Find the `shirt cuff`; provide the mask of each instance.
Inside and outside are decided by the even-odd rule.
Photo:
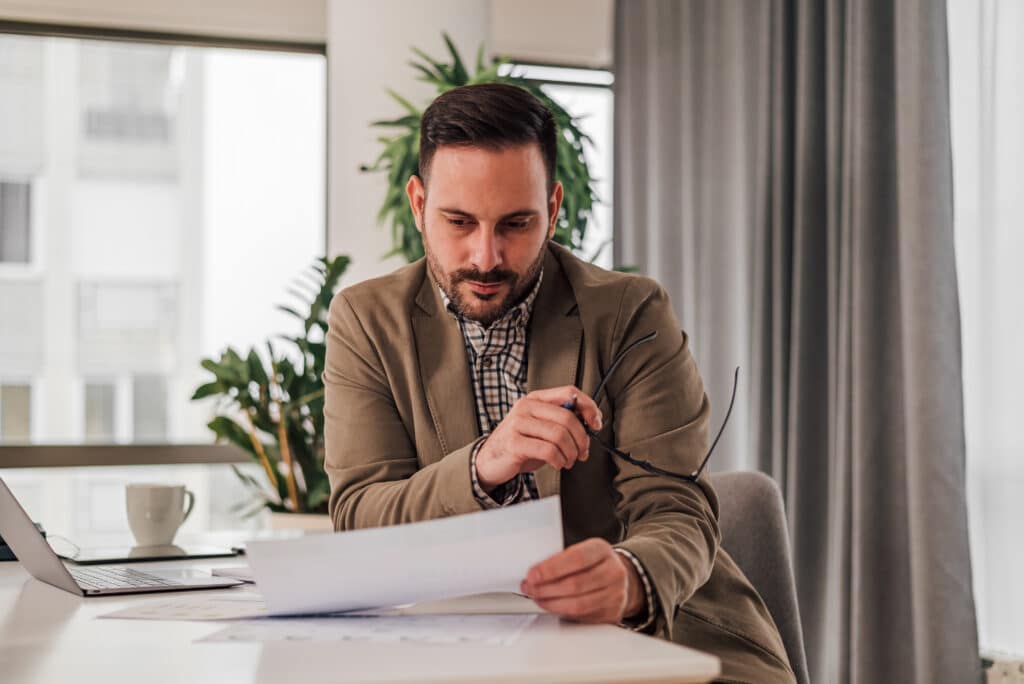
[[[476,468],[476,460],[477,454],[486,440],[483,440],[476,445],[471,453],[470,462],[471,480],[474,497],[481,506],[486,509],[495,509],[516,503],[521,499],[523,488],[523,479],[521,475],[517,475],[514,479],[508,481],[496,487],[490,495],[485,491],[480,484]]]
[[[652,585],[646,571],[634,554],[627,550],[620,548],[614,550],[623,555],[632,563],[640,577],[643,585],[645,596],[645,611],[633,618],[625,618],[620,622],[620,626],[639,632],[647,629],[655,622],[656,608]]]

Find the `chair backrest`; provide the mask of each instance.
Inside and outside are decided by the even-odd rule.
[[[792,566],[790,545],[782,497],[778,485],[769,476],[756,472],[712,473],[710,480],[720,499],[720,514],[719,523],[722,535],[722,545],[748,578],[763,599],[779,630],[798,684],[808,684],[809,679]]]

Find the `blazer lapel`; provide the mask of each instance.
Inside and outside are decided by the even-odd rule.
[[[543,281],[534,304],[529,326],[527,382],[529,391],[576,384],[582,337],[582,327],[574,293],[558,261],[549,249],[545,261]],[[560,472],[548,465],[535,472],[537,484],[541,498],[560,493]]]
[[[444,308],[440,294],[432,278],[427,273],[416,299],[417,308],[412,312],[412,322],[422,384],[441,448],[440,457],[468,444],[480,436],[472,384],[462,335],[457,322]]]

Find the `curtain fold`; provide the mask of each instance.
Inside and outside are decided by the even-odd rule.
[[[731,365],[744,365],[742,392],[716,469],[757,468],[777,478],[786,496],[809,665],[813,682],[970,682],[980,678],[967,538],[960,335],[954,250],[945,5],[928,0],[771,0],[632,0],[616,4],[616,263],[633,264],[665,284],[691,337],[717,416],[723,413]]]

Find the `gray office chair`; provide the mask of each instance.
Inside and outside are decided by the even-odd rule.
[[[791,552],[781,492],[774,480],[759,472],[712,473],[710,480],[719,497],[722,544],[762,597],[778,628],[798,684],[809,684],[809,678],[791,560]]]

